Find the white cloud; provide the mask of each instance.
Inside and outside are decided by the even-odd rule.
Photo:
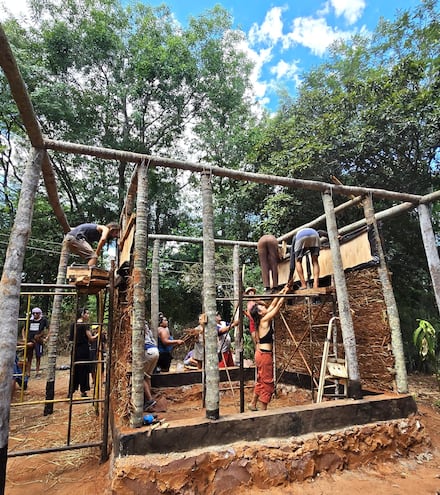
[[[310,49],[314,55],[322,56],[330,44],[337,39],[344,38],[348,38],[352,33],[345,31],[340,31],[336,28],[329,26],[324,18],[299,17],[294,19],[291,32],[283,38],[283,48],[288,48],[293,43],[297,43]]]
[[[277,43],[283,36],[283,23],[281,19],[282,12],[287,9],[284,7],[274,7],[267,12],[264,20],[260,27],[257,23],[253,24],[249,32],[249,40],[251,44],[268,42],[273,45]]]
[[[361,17],[364,10],[366,6],[365,0],[329,0],[331,6],[335,9],[335,13],[337,17],[343,16],[349,24],[354,24]]]
[[[271,67],[270,72],[276,76],[276,79],[289,78],[297,80],[297,76],[299,71],[298,62],[296,61],[289,63],[281,59],[275,66]]]
[[[244,40],[236,46],[240,51],[244,52],[249,59],[253,62],[253,69],[251,75],[251,82],[253,90],[253,93],[257,99],[261,99],[266,94],[267,88],[267,83],[261,81],[261,73],[263,65],[270,62],[272,59],[272,48],[267,48],[257,51],[251,48],[249,44],[246,40]]]

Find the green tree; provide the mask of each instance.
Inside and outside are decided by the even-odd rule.
[[[358,36],[333,46],[329,60],[305,75],[297,98],[285,98],[276,116],[260,134],[261,140],[253,151],[256,169],[263,172],[328,182],[331,174],[348,184],[422,194],[438,189],[439,179],[440,106],[438,97],[439,69],[438,41],[440,37],[439,10],[438,1],[428,0],[412,11],[402,11],[393,22],[381,22],[371,37]],[[405,342],[410,345],[415,312],[414,300],[421,300],[429,318],[436,314],[416,212],[383,223],[382,231],[402,321]],[[299,225],[323,212],[318,194],[310,191],[288,191],[269,188],[267,192],[267,215],[259,220],[264,225],[271,218],[277,219],[271,223],[281,225],[284,232]],[[354,208],[337,218],[341,225],[360,219],[362,211]],[[389,201],[376,200],[374,206],[377,211],[392,205]]]
[[[235,155],[244,156],[233,128],[248,127],[246,119],[250,114],[243,112],[248,103],[244,93],[249,86],[249,63],[236,47],[239,35],[231,31],[231,18],[222,8],[216,7],[198,18],[192,18],[186,28],[178,25],[169,9],[165,5],[155,8],[140,3],[124,9],[117,0],[67,0],[61,5],[57,2],[36,0],[32,2],[34,25],[22,26],[12,18],[4,24],[44,133],[50,138],[145,153],[184,157],[181,145],[188,133],[208,125],[210,113],[219,113],[225,135],[218,136],[226,149],[235,149]],[[104,223],[118,218],[133,165],[51,152],[62,201],[72,226],[89,219]],[[188,193],[187,178],[182,172],[169,169],[149,169],[149,227],[151,232],[178,233],[194,222],[194,211],[188,211],[187,204],[182,198]],[[23,133],[19,117],[2,74],[0,93],[2,105],[2,124],[15,138]],[[3,149],[2,158],[6,172],[2,194],[20,190],[20,163],[7,162],[6,149]],[[207,132],[198,132],[198,150],[210,148],[214,138]],[[232,159],[223,158],[224,163],[230,164]],[[13,200],[9,209],[13,218]]]

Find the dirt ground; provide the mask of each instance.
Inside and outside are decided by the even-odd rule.
[[[396,461],[365,466],[363,468],[330,475],[323,474],[310,481],[292,484],[287,487],[264,490],[248,489],[246,493],[301,494],[326,494],[334,492],[340,495],[350,495],[357,491],[367,494],[399,495],[412,492],[421,495],[440,495],[440,408],[434,404],[440,400],[440,394],[434,376],[412,375],[409,379],[410,391],[416,399],[419,410],[419,418],[431,438],[432,446],[429,451],[412,458],[402,458]],[[88,495],[92,493],[110,495],[109,462],[100,463],[100,449],[94,447],[77,450],[8,458],[6,485],[6,495],[53,495]],[[28,404],[24,406],[14,406],[11,411],[9,446],[10,453],[65,444],[67,432],[68,403],[60,402],[54,406],[54,414],[44,417],[42,404]],[[70,437],[72,444],[85,443],[100,440],[100,420],[93,405],[89,402],[74,405]],[[199,394],[189,387],[184,393],[179,392],[179,397],[172,397],[173,391],[167,391],[168,412],[158,412],[159,417],[172,421],[173,417],[182,417],[182,411],[191,416],[202,414]],[[43,375],[42,379],[32,378],[25,394],[25,401],[37,401],[44,397],[46,382]],[[57,373],[56,396],[62,398],[67,397],[68,371],[61,371]],[[221,413],[236,412],[236,400],[226,400],[231,391],[221,394]],[[275,400],[274,408],[282,404],[283,396]],[[229,403],[223,408],[223,401]],[[16,392],[15,401],[20,396]],[[308,397],[304,394],[304,402]],[[250,388],[245,394],[250,394]]]

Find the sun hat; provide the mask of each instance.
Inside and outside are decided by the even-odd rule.
[[[256,289],[253,287],[247,287],[245,290],[245,294],[247,294],[251,291],[254,291],[256,294]]]

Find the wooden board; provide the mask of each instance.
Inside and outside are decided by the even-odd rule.
[[[120,240],[119,245],[120,252],[119,255],[119,267],[125,262],[129,262],[131,254],[134,241],[135,225],[135,217],[133,214],[128,223],[123,235]]]
[[[78,287],[85,287],[104,288],[108,284],[109,280],[109,271],[94,267],[95,268],[91,268],[86,265],[74,265],[67,268],[67,280],[69,284],[74,285]]]

